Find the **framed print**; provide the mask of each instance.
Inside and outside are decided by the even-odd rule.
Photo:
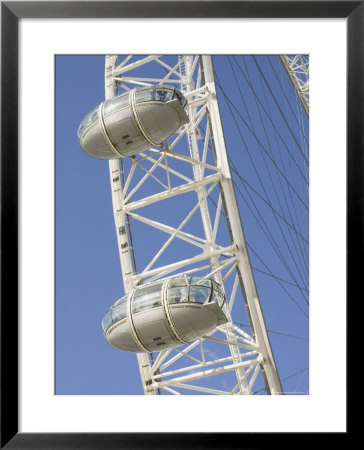
[[[260,439],[287,438],[292,433],[336,433],[347,437],[346,302],[354,295],[361,270],[362,197],[363,83],[363,3],[343,1],[231,2],[227,1],[1,2],[1,131],[1,448],[237,448],[255,446]],[[209,333],[229,322],[239,281],[248,313],[239,323],[231,320],[247,362],[217,352],[207,344],[233,346],[231,330],[223,337]],[[274,215],[267,226],[262,216],[244,214],[245,240],[234,195],[251,206],[229,179],[234,177]],[[266,281],[263,312],[268,309],[267,336],[249,269],[256,279],[274,278],[284,290],[287,303],[273,304],[270,299],[281,295]],[[268,267],[250,247],[249,231],[260,228],[275,252]],[[245,152],[228,161],[220,135],[220,111],[226,141],[233,132]],[[118,160],[123,151],[127,155],[117,176],[107,168],[112,190],[96,177],[105,175],[105,158]],[[238,380],[202,385],[187,383],[214,375],[235,370]],[[296,346],[281,344],[282,335],[273,324],[282,313],[288,317],[285,337],[297,340]],[[198,338],[201,359],[189,352],[189,366],[172,366]],[[285,152],[290,144],[298,151],[283,164],[284,153],[279,154],[282,167],[271,159],[273,145]],[[175,237],[209,255],[210,263],[205,266],[200,253],[185,253],[184,247],[173,247]],[[122,359],[107,343],[138,356],[139,365],[129,371],[129,359]],[[203,236],[195,235],[192,227],[194,210],[201,210]],[[279,368],[284,360],[291,363],[279,380],[270,346],[272,341]],[[283,195],[277,203],[268,201],[275,177]],[[240,168],[249,165],[261,182],[255,188]],[[287,249],[283,256],[270,233],[287,226],[279,243]],[[155,205],[162,199],[173,214],[171,223],[163,222],[163,208]],[[310,68],[310,131],[308,135],[308,98],[303,95]],[[118,191],[130,202],[125,216],[120,215]],[[196,69],[196,86],[188,87],[184,72]],[[309,315],[311,321],[301,328],[296,325],[294,314]],[[104,96],[103,90],[111,65],[115,83]],[[138,273],[136,253],[145,252],[146,268]],[[294,215],[306,214],[305,230],[294,226]],[[152,61],[159,69],[145,77],[140,68]],[[308,146],[310,142],[310,219],[308,223]],[[272,270],[280,259],[291,281]],[[292,194],[302,205],[298,212],[287,207]],[[139,197],[143,183],[150,182],[152,195]],[[144,241],[141,223],[157,230]],[[233,100],[240,98],[247,115],[240,117]],[[174,343],[188,345],[171,357],[168,350]],[[182,164],[196,164],[196,157],[200,164],[189,177]],[[110,121],[119,110],[120,137]],[[258,169],[251,160],[251,151],[262,154]],[[190,147],[190,153],[176,150],[184,138]],[[291,120],[280,119],[283,107],[292,111]],[[197,205],[187,196],[193,188],[199,194]],[[152,206],[151,215],[141,216],[138,209]],[[96,341],[86,323],[99,327]],[[159,106],[147,118],[145,104]],[[294,360],[311,360],[301,371]],[[299,304],[290,296],[294,289],[302,296]],[[177,206],[178,194],[186,194],[185,204]],[[289,71],[299,61],[299,78]],[[226,219],[226,230],[221,234],[220,214]],[[219,79],[229,71],[229,82],[224,86]],[[159,121],[158,116],[166,104],[170,110]],[[300,60],[281,56],[300,52]],[[181,60],[177,54],[202,55]],[[236,246],[224,242],[229,232]],[[170,384],[157,374],[176,378]],[[182,130],[175,141],[169,141],[177,129]],[[293,173],[293,187],[284,168]],[[138,225],[131,235],[129,220]],[[116,219],[110,225],[108,207]],[[270,90],[274,83],[282,98]],[[93,126],[91,141],[84,138]],[[245,84],[235,83],[238,74]],[[273,109],[279,119],[273,124]],[[106,145],[100,157],[101,140]],[[159,231],[171,237],[158,238]],[[257,395],[212,395],[241,393]],[[115,258],[109,267],[104,260]],[[214,195],[215,184],[222,192]],[[266,168],[273,161],[273,173]],[[214,157],[220,164],[216,173]]]

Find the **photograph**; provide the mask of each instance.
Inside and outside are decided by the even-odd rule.
[[[55,54],[55,395],[309,395],[309,54],[129,55]]]

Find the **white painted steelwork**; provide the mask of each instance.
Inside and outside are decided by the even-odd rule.
[[[294,86],[304,108],[309,117],[309,59],[307,55],[280,55],[280,58]]]
[[[115,222],[125,293],[129,293],[141,285],[182,275],[194,275],[214,279],[223,286],[227,300],[223,310],[229,322],[219,326],[209,334],[188,344],[154,353],[151,359],[147,353],[138,353],[138,361],[145,394],[154,394],[160,390],[176,395],[188,390],[211,394],[251,394],[258,379],[263,380],[268,394],[283,394],[265,326],[246,247],[227,158],[214,81],[211,56],[187,55],[177,57],[154,55],[139,57],[128,55],[119,62],[116,56],[106,56],[106,97],[110,98],[119,88],[129,91],[136,85],[162,84],[177,86],[188,100],[189,123],[185,125],[160,148],[152,148],[123,161],[123,169],[121,173],[119,160],[110,161],[110,176]],[[138,249],[131,248],[131,236],[128,227],[129,220],[133,221],[132,228],[134,246],[142,245],[145,254],[150,246],[150,259],[142,261],[138,259]],[[249,319],[251,334],[239,329],[233,322],[233,317],[240,322],[242,313]],[[131,263],[134,249],[138,263],[138,274]],[[173,214],[169,209],[173,200]],[[167,236],[167,240],[159,238],[163,234]]]

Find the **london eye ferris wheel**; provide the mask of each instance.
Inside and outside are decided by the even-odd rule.
[[[114,223],[124,289],[116,298],[104,299],[102,332],[115,359],[135,352],[144,394],[256,394],[308,394],[308,121],[309,109],[308,84],[309,64],[306,55],[264,56],[152,55],[106,55],[105,60],[105,100],[98,103],[82,120],[78,129],[78,142],[88,157],[108,161]]]

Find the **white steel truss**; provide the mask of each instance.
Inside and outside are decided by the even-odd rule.
[[[308,116],[309,116],[309,59],[307,55],[280,55],[280,58],[295,88],[297,93]]]
[[[142,353],[137,354],[144,394],[155,394],[162,391],[176,395],[189,391],[210,394],[252,394],[258,379],[268,394],[283,394],[267,334],[247,251],[227,158],[215,87],[211,56],[196,55],[170,56],[153,55],[145,56],[125,56],[107,55],[105,69],[105,98],[113,97],[120,90],[130,90],[134,87],[155,84],[170,84],[181,90],[187,99],[190,122],[184,126],[168,141],[159,148],[152,148],[131,158],[109,161],[113,208],[125,293],[142,284],[182,274],[211,277],[223,285],[227,299],[224,311],[229,320],[227,324],[218,327],[209,335],[183,346],[150,354]],[[249,333],[235,325],[234,320],[241,323],[243,314],[250,326]]]

